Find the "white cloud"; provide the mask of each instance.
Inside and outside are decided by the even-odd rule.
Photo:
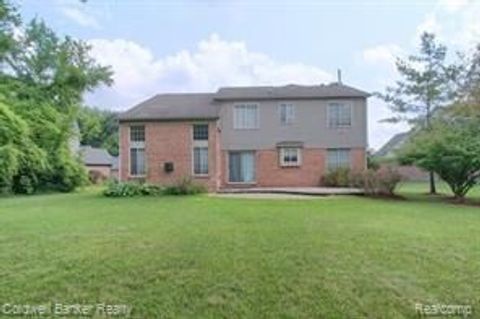
[[[88,103],[118,109],[124,109],[155,93],[164,92],[189,92],[212,91],[221,86],[238,85],[279,85],[291,83],[304,84],[318,84],[330,81],[334,78],[327,72],[317,67],[300,63],[286,63],[278,61],[263,53],[250,51],[244,42],[232,41],[226,41],[214,34],[207,39],[199,42],[195,50],[189,51],[183,50],[168,56],[157,57],[146,47],[132,41],[121,39],[110,40],[104,39],[95,39],[88,41],[92,46],[92,54],[98,62],[102,64],[111,65],[115,73],[114,77],[115,83],[112,88],[101,89],[86,98]]]
[[[100,28],[100,25],[98,21],[95,13],[90,10],[87,4],[83,4],[77,0],[73,1],[63,0],[58,0],[57,3],[59,7],[59,11],[68,19],[83,27]]]
[[[385,66],[392,68],[396,67],[395,66],[396,57],[397,57],[403,54],[403,50],[398,45],[394,44],[383,44],[375,46],[365,49],[362,53],[362,57],[364,62],[374,65]]]
[[[437,19],[437,14],[433,12],[427,14],[422,22],[417,26],[415,36],[413,40],[415,44],[418,44],[418,42],[422,33],[427,32],[436,34],[439,37],[441,37],[442,31],[442,27],[439,23]]]
[[[439,0],[432,11],[426,14],[424,18],[412,34],[412,40],[411,45],[418,46],[420,34],[425,31],[435,33],[440,42],[447,44],[451,53],[458,49],[463,50],[468,50],[474,45],[480,43],[480,0]],[[369,71],[376,88],[383,88],[394,83],[398,76],[394,64],[396,56],[404,56],[408,51],[417,52],[412,48],[404,49],[395,43],[386,43],[364,49],[361,54],[361,61],[371,66]],[[392,116],[392,113],[382,101],[372,98],[370,102],[369,125],[370,141],[371,147],[378,148],[392,136],[397,133],[407,130],[409,126],[404,123],[400,124],[382,123],[378,121]]]
[[[468,0],[440,0],[439,5],[441,7],[450,12],[455,12],[459,10],[468,5],[470,1]]]
[[[436,34],[441,41],[451,46],[457,47],[461,49],[469,49],[480,41],[480,0],[439,0],[433,11],[428,13],[418,27],[415,40],[418,44],[418,37],[424,31],[432,32]]]

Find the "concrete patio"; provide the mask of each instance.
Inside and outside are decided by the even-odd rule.
[[[354,188],[328,187],[254,187],[252,188],[229,188],[221,189],[218,193],[225,194],[282,194],[305,195],[323,196],[338,195],[364,195],[364,189]]]

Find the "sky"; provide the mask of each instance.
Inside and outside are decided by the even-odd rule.
[[[458,50],[470,51],[475,43],[480,43],[480,0],[383,0],[356,1],[352,0],[297,0],[231,0],[89,0],[85,3],[78,0],[16,0],[21,12],[26,20],[36,17],[43,18],[58,34],[67,35],[87,41],[92,47],[91,53],[99,63],[113,66],[115,85],[99,88],[85,96],[85,104],[101,108],[122,111],[155,94],[167,92],[212,92],[222,86],[247,85],[321,84],[336,81],[337,69],[341,69],[343,83],[371,92],[381,92],[398,78],[394,63],[396,57],[403,57],[418,51],[419,35],[424,31],[434,32],[440,41],[448,46],[451,54]],[[372,96],[369,100],[369,143],[371,148],[378,149],[393,135],[409,129],[405,123],[395,124],[380,122],[391,115],[387,105]]]

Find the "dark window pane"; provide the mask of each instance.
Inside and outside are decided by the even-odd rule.
[[[204,175],[208,174],[208,148],[206,147],[195,147],[194,150],[194,174],[199,175]]]
[[[229,152],[229,182],[254,182],[255,178],[255,153],[251,151],[238,151],[234,152]]]
[[[145,173],[145,150],[142,148],[131,148],[130,151],[130,175],[134,176],[137,175],[144,175]]]
[[[135,126],[130,126],[130,141],[135,142],[144,142],[145,140],[145,128],[146,127],[137,125]]]
[[[193,139],[196,140],[208,140],[208,124],[195,124],[193,127]]]
[[[230,153],[229,154],[229,180],[232,182],[241,182],[241,153],[239,152],[232,152]]]

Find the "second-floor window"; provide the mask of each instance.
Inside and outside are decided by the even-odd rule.
[[[208,124],[194,124],[193,129],[193,139],[196,140],[208,140]]]
[[[145,140],[145,127],[142,125],[133,125],[135,126],[130,126],[130,142],[144,142]]]
[[[328,126],[331,128],[341,128],[350,127],[352,123],[352,109],[350,104],[339,102],[332,102],[328,104]]]
[[[280,121],[282,125],[286,125],[291,124],[294,122],[295,114],[295,108],[293,104],[289,103],[281,103],[279,106],[280,117]]]
[[[259,128],[259,115],[258,104],[249,103],[247,104],[238,104],[234,106],[234,129],[255,129]]]

